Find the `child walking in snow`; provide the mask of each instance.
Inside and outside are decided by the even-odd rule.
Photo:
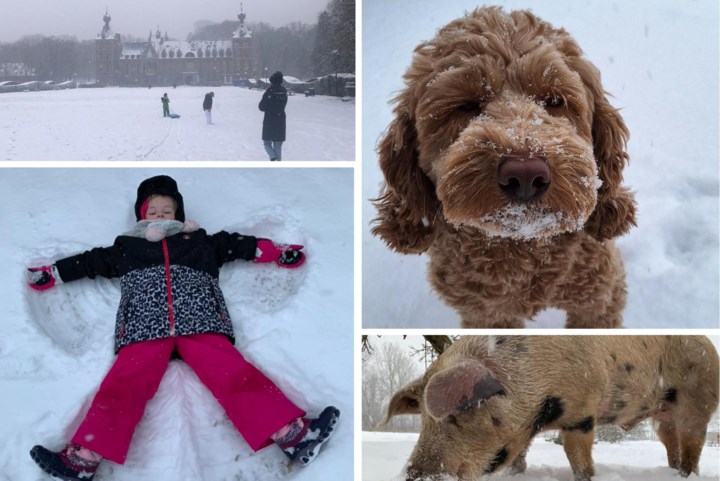
[[[52,266],[30,267],[29,286],[39,291],[85,277],[120,277],[121,295],[115,330],[115,360],[94,398],[90,409],[69,443],[59,453],[38,445],[32,448],[30,455],[44,471],[63,480],[92,480],[100,462],[104,459],[120,464],[125,462],[133,432],[142,417],[147,402],[154,395],[174,353],[192,368],[222,406],[232,422],[254,451],[275,443],[295,464],[306,465],[315,459],[320,448],[329,438],[339,417],[339,410],[329,405],[317,418],[309,418],[280,391],[277,386],[247,361],[234,347],[234,331],[218,281],[219,269],[223,264],[240,259],[261,263],[273,262],[284,268],[298,268],[305,260],[301,245],[277,245],[271,240],[222,231],[210,236],[194,222],[185,220],[183,199],[174,180],[167,176],[157,176],[144,180],[138,188],[134,211],[138,222],[131,231],[119,236],[111,247],[97,248],[56,261]]]
[[[170,115],[170,111],[169,106],[170,101],[168,96],[166,92],[161,98],[161,99],[163,110],[163,117],[167,117]]]

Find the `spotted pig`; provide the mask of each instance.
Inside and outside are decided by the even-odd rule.
[[[719,385],[718,354],[708,338],[692,336],[569,336],[467,336],[460,339],[444,352],[422,377],[395,393],[389,403],[386,420],[397,414],[421,414],[422,426],[418,442],[410,457],[406,474],[407,481],[444,479],[448,476],[463,480],[474,480],[507,467],[514,473],[525,471],[525,452],[537,433],[547,430],[561,430],[564,448],[576,481],[589,481],[594,474],[591,452],[595,427],[601,424],[614,424],[627,431],[649,417],[667,451],[668,464],[683,476],[696,473],[710,418],[717,408]]]

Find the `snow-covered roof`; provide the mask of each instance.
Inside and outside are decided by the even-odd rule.
[[[239,23],[238,27],[233,33],[233,38],[249,38],[252,36],[252,32],[248,29],[245,23],[246,14],[242,12],[238,15]],[[241,11],[242,9],[242,3],[241,5]]]
[[[223,49],[225,50],[229,48],[232,49],[232,40],[214,40],[212,41],[166,41],[161,44],[158,42],[154,42],[155,50],[162,51],[163,49],[170,50],[179,50],[183,52],[183,54],[190,52],[195,53],[200,50],[204,52],[209,49],[210,51]]]
[[[251,38],[252,36],[252,31],[248,30],[243,26],[245,25],[241,25],[241,27],[233,33],[233,38]]]
[[[294,77],[290,76],[283,76],[283,80],[287,83],[292,84],[302,84],[307,82]]]
[[[129,55],[134,55],[132,56],[138,55],[142,55],[144,51],[144,49],[143,48],[131,47],[123,47],[122,52],[122,56]]]
[[[133,58],[145,56],[147,52],[154,51],[158,57],[165,58],[206,57],[222,57],[231,56],[232,48],[232,40],[196,41],[166,41],[159,39],[153,39],[152,42],[148,42],[127,44],[123,44],[121,54],[124,59],[128,56]]]

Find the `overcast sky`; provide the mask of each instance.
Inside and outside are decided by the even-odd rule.
[[[114,33],[127,34],[144,38],[159,25],[162,32],[167,31],[171,38],[185,40],[188,33],[194,32],[194,22],[200,20],[219,22],[226,20],[237,20],[241,4],[239,0],[113,0],[96,1],[79,0],[2,0],[0,11],[0,42],[11,42],[30,34],[57,35],[74,35],[81,40],[94,39],[101,31],[104,23],[102,18],[107,7],[112,19],[110,24]],[[318,14],[326,7],[328,0],[246,0],[241,3],[247,16],[246,22],[251,23],[261,21],[277,27],[296,21],[311,24],[316,23]]]

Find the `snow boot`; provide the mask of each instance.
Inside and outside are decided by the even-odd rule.
[[[315,459],[321,447],[330,437],[334,432],[340,413],[338,409],[332,406],[327,406],[318,417],[313,419],[301,418],[302,426],[278,440],[276,442],[287,456],[292,461],[303,466],[307,465]]]
[[[34,446],[30,452],[32,458],[42,470],[54,477],[67,481],[92,481],[100,461],[91,461],[80,457],[77,453],[80,447],[69,443],[62,451],[58,452],[51,451],[39,445]]]

